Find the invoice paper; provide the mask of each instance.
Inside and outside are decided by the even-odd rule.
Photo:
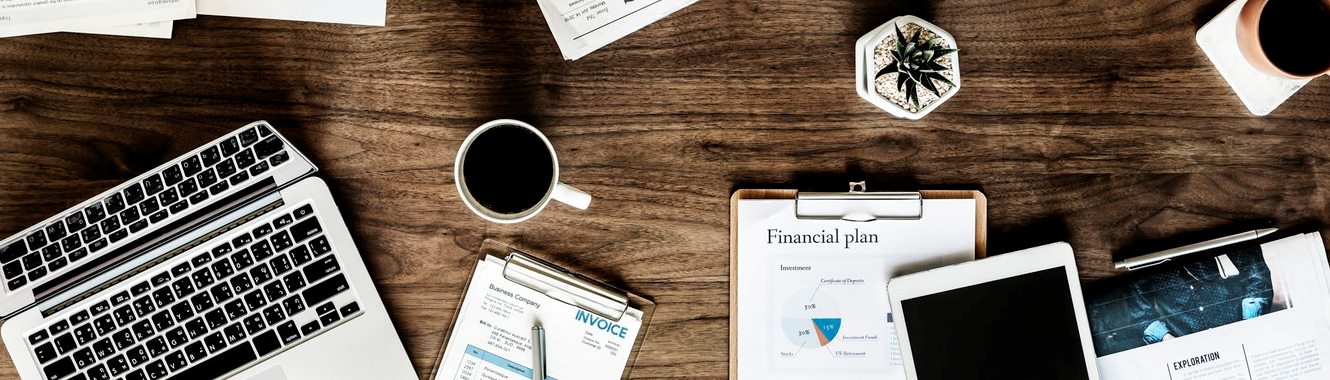
[[[503,261],[493,257],[479,262],[464,299],[457,319],[435,376],[435,380],[511,380],[532,378],[531,328],[538,323],[545,329],[547,360],[547,380],[613,380],[621,378],[642,324],[642,311],[632,308],[618,321],[612,321],[503,278]]]
[[[198,14],[300,21],[384,26],[386,19],[386,0],[197,0]]]
[[[575,60],[695,2],[697,0],[537,0],[550,28],[565,59]]]
[[[192,18],[196,17],[194,0],[0,0],[0,38],[24,35],[88,29],[86,28],[112,27]]]
[[[905,375],[887,296],[888,280],[894,276],[975,259],[976,225],[976,202],[972,199],[925,199],[921,220],[881,220],[870,222],[852,222],[836,220],[802,220],[795,217],[795,200],[741,200],[738,205],[737,260],[737,307],[738,379],[904,379]]]
[[[66,30],[68,32],[91,34],[121,36],[154,38],[167,39],[171,38],[173,30],[173,21],[158,22],[129,25],[104,27],[97,27],[77,28]]]

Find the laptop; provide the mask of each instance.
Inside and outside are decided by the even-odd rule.
[[[318,169],[268,123],[260,121],[239,129],[0,242],[0,313],[5,320],[0,333],[21,378],[54,380],[253,378],[257,379],[418,378],[325,182],[312,175]]]

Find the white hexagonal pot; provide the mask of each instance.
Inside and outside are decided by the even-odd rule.
[[[956,85],[941,93],[940,97],[915,112],[900,106],[882,95],[878,90],[876,74],[886,63],[880,65],[875,62],[876,50],[882,42],[895,34],[894,26],[899,24],[904,31],[909,24],[915,24],[944,39],[951,48],[957,48],[956,40],[951,34],[931,23],[914,16],[898,16],[863,36],[856,42],[856,90],[862,98],[897,117],[915,120],[921,119],[953,96],[961,87],[961,78],[959,66],[959,54],[950,53],[950,68],[948,78]],[[887,85],[882,89],[891,93],[896,93],[895,86]]]

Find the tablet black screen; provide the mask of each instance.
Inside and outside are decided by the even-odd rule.
[[[1086,364],[1064,267],[1058,267],[902,301],[902,307],[917,375],[920,380],[987,379],[1087,379]]]

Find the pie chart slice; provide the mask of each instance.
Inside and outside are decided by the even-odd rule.
[[[812,320],[814,325],[814,329],[817,333],[821,346],[825,346],[829,343],[834,340],[840,328],[842,320],[841,318],[816,318]]]

